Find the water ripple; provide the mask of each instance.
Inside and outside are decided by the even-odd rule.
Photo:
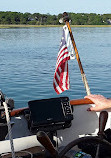
[[[7,96],[13,98],[15,101],[15,106],[20,107],[27,106],[27,101],[34,99],[41,99],[45,98],[58,97],[53,88],[53,79],[55,68],[56,60],[62,34],[62,28],[46,28],[34,28],[28,29],[30,28],[10,29],[0,29],[0,56],[1,54],[0,61],[0,87]],[[110,84],[111,72],[111,28],[72,28],[72,29],[78,50],[89,85],[92,93],[102,94],[107,97],[111,97],[111,82]],[[80,71],[76,60],[72,61],[69,61],[70,87],[71,88],[58,96],[67,96],[71,99],[83,98],[86,94],[86,93],[81,77]]]

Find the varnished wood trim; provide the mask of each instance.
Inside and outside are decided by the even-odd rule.
[[[30,109],[27,107],[23,107],[25,108],[14,109],[16,110],[11,111],[10,116],[13,116],[11,117],[22,114],[24,111],[25,110]]]
[[[93,104],[93,102],[91,100],[87,99],[76,99],[78,100],[74,99],[76,100],[70,100],[70,104],[73,105],[80,105],[89,104]]]

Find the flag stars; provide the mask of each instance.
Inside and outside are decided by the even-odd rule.
[[[67,28],[65,25],[64,29],[66,30]]]
[[[55,72],[54,77],[53,83],[54,87],[54,88],[57,93],[58,94],[62,93],[64,91],[69,89],[69,81],[68,66],[68,60],[70,60],[70,54],[67,49],[66,38],[65,30],[63,30],[63,34],[61,40],[60,47],[57,59]]]
[[[64,41],[64,37],[62,37],[61,41],[60,46],[62,46]]]
[[[62,42],[61,40],[60,46],[62,46]]]

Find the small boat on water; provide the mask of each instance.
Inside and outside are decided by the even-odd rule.
[[[51,153],[53,158],[58,156],[54,156],[56,149],[64,150],[60,153],[60,157],[69,150],[75,145],[81,143],[82,141],[84,145],[84,140],[81,139],[85,139],[87,135],[88,143],[94,138],[98,140],[93,140],[98,143],[104,142],[102,143],[108,146],[108,142],[103,140],[96,137],[98,132],[99,126],[99,113],[94,113],[96,112],[91,113],[87,111],[87,108],[93,104],[90,100],[86,99],[69,100],[69,97],[62,97],[39,100],[28,101],[28,107],[17,109],[13,109],[13,101],[9,99],[10,100],[6,101],[1,95],[0,118],[0,151],[1,157],[11,157],[11,148],[10,141],[8,135],[8,129],[5,115],[4,111],[3,102],[7,102],[8,106],[10,117],[12,128],[12,134],[14,147],[14,151],[18,156],[22,156],[26,157],[30,155],[32,157],[45,157],[45,150],[44,145],[48,151]],[[107,125],[102,128],[108,129],[110,128],[111,120],[111,113],[108,111],[109,117],[108,115]],[[75,149],[72,153],[68,151],[67,157],[73,155],[75,151]],[[67,150],[63,148],[66,146],[70,146]],[[49,137],[48,139],[44,133],[45,131]],[[48,145],[49,138],[52,143]],[[73,143],[75,139],[80,141],[74,142]],[[73,141],[72,145],[69,143]],[[109,144],[110,148],[111,148],[110,142]],[[88,156],[88,154],[84,153]],[[54,150],[53,148],[54,145]]]
[[[4,158],[13,157],[11,158],[19,157],[23,157],[30,158],[28,157],[43,158],[63,158],[61,157],[70,158],[74,157],[77,158],[111,158],[111,132],[110,128],[111,124],[111,111],[104,111],[100,113],[98,112],[88,112],[87,110],[90,106],[94,106],[93,102],[87,99],[81,99],[71,100],[67,97],[61,97],[53,98],[38,100],[32,100],[28,102],[28,107],[18,109],[14,109],[14,101],[11,99],[6,99],[3,93],[0,91],[0,156]],[[67,14],[64,19],[67,24],[72,41],[73,46],[76,54],[82,77],[87,93],[90,94],[90,89],[89,89],[85,74],[83,70],[82,66],[75,43],[73,38],[68,19]],[[58,89],[54,87],[57,93],[63,92],[63,87]],[[55,77],[57,81],[57,76],[55,73]],[[54,86],[56,86],[56,82],[54,82]],[[59,59],[57,65],[59,65]],[[65,87],[68,89],[68,86]]]

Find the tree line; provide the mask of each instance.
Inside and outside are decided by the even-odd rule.
[[[40,25],[60,25],[59,20],[62,16],[62,14],[54,15],[47,14],[33,13],[35,14],[27,13],[14,12],[8,11],[6,12],[0,11],[0,24],[17,24]],[[69,16],[71,20],[71,24],[74,25],[107,25],[111,24],[111,14],[102,14],[88,13],[90,14],[84,13],[69,13]]]

